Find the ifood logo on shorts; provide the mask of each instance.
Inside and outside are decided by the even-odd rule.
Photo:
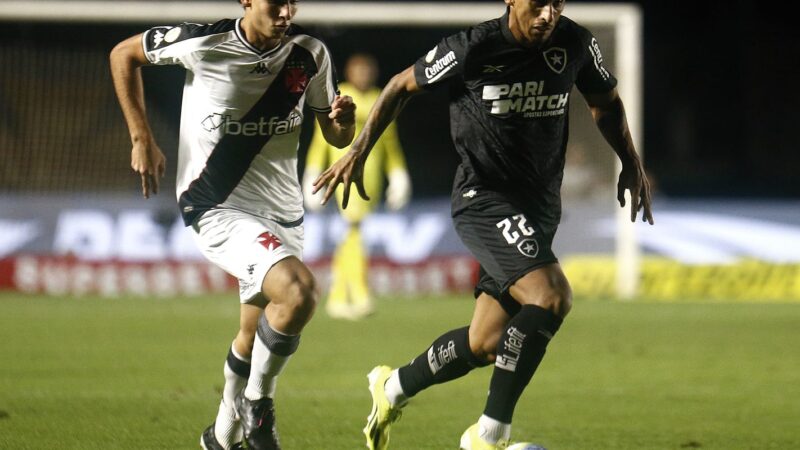
[[[257,121],[243,122],[233,119],[227,114],[214,113],[206,117],[201,124],[205,130],[211,132],[221,128],[226,135],[263,136],[278,135],[291,133],[299,128],[302,122],[302,118],[297,114],[291,114],[288,118],[282,119],[278,117],[266,118],[262,117]]]

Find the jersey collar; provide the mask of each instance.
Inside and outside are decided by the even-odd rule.
[[[265,50],[261,50],[257,48],[248,42],[241,28],[241,18],[236,20],[235,28],[235,32],[237,37],[244,46],[260,57],[263,58],[275,52],[283,46],[283,39],[274,47],[270,49]]]

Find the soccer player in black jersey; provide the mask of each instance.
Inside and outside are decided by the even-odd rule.
[[[445,89],[449,96],[451,135],[461,159],[452,190],[452,214],[456,231],[481,264],[474,314],[470,325],[445,333],[411,363],[396,370],[379,365],[369,375],[373,407],[365,431],[369,449],[387,449],[390,425],[397,420],[407,400],[427,387],[459,378],[473,369],[494,363],[488,398],[482,416],[461,436],[461,449],[498,449],[509,444],[514,407],[543,357],[548,344],[571,308],[571,288],[550,247],[561,216],[560,191],[568,133],[568,101],[573,85],[581,91],[601,132],[621,161],[617,198],[624,208],[626,190],[630,191],[632,222],[642,210],[642,219],[653,224],[650,189],[643,165],[634,148],[614,77],[605,69],[597,41],[588,30],[562,15],[564,0],[506,0],[507,14],[443,39],[432,50],[390,81],[370,113],[369,119],[348,153],[316,179],[315,189],[327,188],[322,201],[328,201],[338,183],[345,184],[343,207],[347,204],[350,185],[354,183],[361,197],[367,197],[362,180],[363,165],[374,142],[412,95],[425,90]]]

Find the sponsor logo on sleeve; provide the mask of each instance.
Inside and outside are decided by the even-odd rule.
[[[592,55],[594,63],[596,69],[600,74],[604,80],[609,80],[610,76],[609,72],[606,70],[602,64],[603,62],[603,57],[596,39],[592,38],[589,48],[590,52]]]
[[[424,70],[425,75],[429,83],[435,82],[458,64],[455,53],[452,50],[434,62]],[[427,62],[427,55],[426,60]]]
[[[181,34],[182,30],[181,27],[175,27],[171,29],[164,35],[164,38],[163,38],[165,42],[170,43],[175,42]]]
[[[425,62],[429,64],[433,62],[435,58],[438,49],[438,45],[437,45],[426,54],[425,58]]]

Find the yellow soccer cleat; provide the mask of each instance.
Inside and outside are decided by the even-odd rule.
[[[481,438],[479,425],[476,423],[469,427],[462,435],[460,441],[460,450],[492,450],[507,449],[510,443],[508,440],[500,440],[495,445],[488,442]]]
[[[369,415],[367,424],[363,430],[366,437],[367,448],[371,450],[384,450],[388,448],[390,427],[392,423],[396,422],[400,419],[402,412],[400,407],[393,407],[390,403],[386,395],[384,386],[392,371],[391,367],[385,366],[377,366],[368,374],[369,386],[372,399],[372,409]]]

